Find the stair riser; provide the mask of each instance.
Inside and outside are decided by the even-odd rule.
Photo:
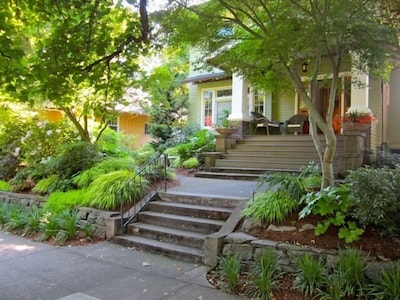
[[[219,168],[225,167],[246,168],[263,168],[267,170],[277,169],[288,170],[298,171],[300,168],[308,165],[310,161],[301,161],[288,163],[270,162],[259,162],[241,161],[220,160],[216,161],[215,166]]]
[[[188,204],[208,206],[211,207],[218,207],[235,208],[242,200],[223,198],[209,197],[203,196],[201,197],[193,195],[176,194],[160,192],[158,194],[159,198],[164,201],[169,201]]]
[[[200,249],[203,249],[204,243],[204,239],[189,237],[178,236],[173,234],[167,234],[169,233],[155,231],[141,228],[136,228],[134,223],[128,226],[128,234],[133,234],[131,235],[139,236],[165,242],[173,243],[179,245],[192,247]]]
[[[193,221],[178,220],[166,217],[157,217],[145,214],[146,213],[139,213],[138,218],[139,221],[142,222],[156,225],[161,226],[183,230],[197,232],[206,234],[210,234],[219,231],[221,226],[214,224],[206,224],[201,222],[197,222],[195,218]]]
[[[132,248],[133,247],[137,249],[147,250],[147,251],[159,254],[161,254],[178,259],[184,261],[197,263],[201,263],[203,260],[203,256],[194,254],[186,253],[178,252],[180,251],[175,251],[158,247],[154,247],[149,245],[139,243],[125,240],[118,238],[118,237],[114,239],[114,242],[123,246]]]
[[[226,220],[230,215],[230,213],[213,210],[192,209],[183,207],[175,206],[163,206],[162,204],[154,203],[149,203],[146,209],[154,211],[167,213],[181,215],[194,217],[201,218],[217,220]]]

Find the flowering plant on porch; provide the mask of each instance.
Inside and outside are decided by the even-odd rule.
[[[335,133],[339,133],[340,132],[340,128],[347,129],[349,128],[347,127],[351,127],[354,129],[355,126],[364,126],[364,127],[368,126],[375,121],[376,121],[376,117],[373,115],[371,111],[367,110],[350,109],[347,113],[346,113],[344,117],[336,116],[333,119],[333,126]]]

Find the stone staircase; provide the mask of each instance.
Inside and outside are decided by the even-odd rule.
[[[208,178],[220,178],[244,180],[257,180],[261,174],[269,171],[274,172],[282,171],[291,172],[298,172],[300,168],[308,165],[312,160],[319,165],[319,159],[314,144],[310,135],[270,135],[268,136],[255,135],[251,136],[246,136],[242,139],[238,140],[223,154],[221,158],[215,160],[215,166],[208,172],[197,172],[194,176]],[[338,154],[343,151],[344,144],[341,136],[337,136],[337,145],[336,158],[334,164],[334,169],[338,170]],[[321,134],[320,139],[324,144],[324,138]]]
[[[114,237],[114,242],[129,247],[146,250],[187,261],[196,262],[203,262],[204,256],[204,241],[206,236],[219,231],[231,215],[238,204],[246,200],[242,197],[222,197],[182,193],[159,192],[156,200],[148,203],[144,209],[138,214],[136,222],[129,224],[126,235]]]

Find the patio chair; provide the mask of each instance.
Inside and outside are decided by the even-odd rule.
[[[293,116],[289,118],[290,119],[286,121],[284,127],[284,133],[286,134],[290,133],[297,134],[301,134],[303,133],[303,129],[305,124],[308,120],[308,116],[303,114],[297,114]]]
[[[255,112],[251,112],[251,116],[252,120],[255,125],[255,134],[257,133],[257,129],[260,127],[265,127],[265,131],[268,136],[270,133],[270,128],[277,128],[279,132],[280,126],[279,122],[271,121],[270,121],[263,115],[259,113]]]

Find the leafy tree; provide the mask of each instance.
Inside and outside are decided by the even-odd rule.
[[[90,141],[89,120],[94,118],[100,123],[97,139],[107,126],[107,121],[115,115],[114,108],[117,103],[124,102],[123,97],[127,88],[134,85],[134,75],[140,68],[140,56],[146,53],[149,43],[149,28],[146,8],[147,0],[129,1],[135,5],[129,6],[123,5],[122,1],[100,0],[81,1],[77,0],[56,1],[48,0],[40,1],[22,0],[20,1],[7,1],[7,5],[0,10],[1,21],[0,26],[6,33],[0,37],[0,63],[1,67],[0,80],[8,84],[0,86],[3,94],[7,93],[21,101],[32,103],[50,103],[57,108],[62,110],[78,130],[82,140]],[[132,8],[138,7],[138,13]]]
[[[144,108],[151,117],[151,121],[149,129],[152,136],[156,138],[155,146],[161,151],[168,147],[167,141],[172,137],[175,129],[183,127],[183,117],[187,114],[188,96],[186,86],[181,81],[186,77],[188,66],[188,60],[185,47],[174,51],[170,49],[167,53],[164,52],[163,62],[160,66],[153,69],[149,76],[144,76],[142,84],[144,90],[149,93],[151,102],[147,103],[143,103]]]
[[[201,59],[213,57],[210,62],[223,69],[245,75],[254,84],[267,88],[281,88],[289,83],[294,87],[309,111],[310,119],[310,130],[321,162],[323,177],[322,187],[334,184],[333,160],[336,149],[336,139],[332,125],[334,103],[339,86],[339,72],[344,70],[350,56],[355,67],[362,71],[381,75],[390,70],[386,60],[393,49],[388,45],[399,46],[397,33],[398,21],[390,11],[389,5],[396,5],[395,1],[379,0],[339,0],[335,1],[323,0],[285,0],[281,1],[249,0],[236,1],[212,0],[197,6],[189,6],[187,0],[172,0],[162,26],[170,33],[169,37],[171,43],[187,42],[201,49],[204,55]],[[321,74],[331,74],[329,104],[325,116],[318,113],[316,89],[309,89],[303,85],[301,68],[298,67],[305,59],[312,67],[308,79],[311,87],[315,87]],[[322,145],[317,137],[317,127],[325,135],[326,144]],[[327,62],[324,71],[321,67],[323,62]]]

